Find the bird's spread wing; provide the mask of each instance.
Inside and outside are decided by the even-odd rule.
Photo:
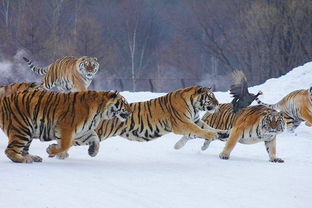
[[[246,77],[242,71],[236,70],[232,72],[233,82],[233,83],[230,88],[230,94],[231,94],[235,97],[241,97],[249,93],[248,90],[247,81]]]

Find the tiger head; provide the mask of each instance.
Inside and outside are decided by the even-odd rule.
[[[261,120],[261,128],[264,134],[273,135],[275,135],[283,132],[286,124],[285,119],[282,113],[274,110],[270,111],[267,111]]]
[[[110,91],[109,90],[108,95],[110,99],[105,111],[106,119],[111,119],[115,117],[116,117],[122,121],[124,121],[132,114],[130,106],[124,97],[119,94],[118,92],[114,91]]]
[[[90,57],[84,56],[78,59],[78,70],[82,75],[88,79],[93,79],[99,68],[99,64],[96,57]]]
[[[203,111],[206,111],[210,113],[213,113],[218,109],[219,103],[211,89],[212,88],[208,88],[197,86],[196,89],[195,93],[192,97],[192,98],[194,101],[193,103],[196,109]]]

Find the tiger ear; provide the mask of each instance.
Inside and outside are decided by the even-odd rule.
[[[285,112],[280,111],[277,113],[283,117],[286,117],[287,114]]]
[[[93,57],[94,61],[97,61],[97,57]]]
[[[287,119],[291,119],[295,120],[293,118],[286,113],[282,111],[278,112],[278,113],[282,118]]]
[[[312,85],[309,89],[309,92],[312,97]]]
[[[110,98],[116,98],[118,95],[119,94],[118,91],[114,91],[110,96]]]
[[[265,115],[269,114],[273,111],[266,110],[264,111],[260,114]]]
[[[206,90],[204,87],[200,87],[196,92],[198,93],[196,94],[201,94],[207,91]]]

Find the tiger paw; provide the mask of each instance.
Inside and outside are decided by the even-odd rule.
[[[179,149],[180,149],[186,144],[189,139],[192,139],[190,137],[184,136],[174,145],[174,149],[178,150]]]
[[[29,155],[31,158],[33,162],[42,162],[42,158],[40,156],[34,155]]]
[[[227,160],[229,159],[229,155],[224,153],[220,153],[219,156],[220,159]]]
[[[217,135],[217,139],[222,140],[220,141],[224,141],[229,137],[229,133],[222,133],[218,132]]]
[[[49,157],[53,157],[56,155],[51,152],[57,148],[57,144],[51,144],[51,146],[50,144],[46,150],[49,155]]]
[[[34,155],[29,154],[28,151],[24,151],[22,152],[22,156],[27,157],[27,159],[25,160],[30,161],[32,160],[32,162],[42,162],[42,158],[40,156]],[[30,156],[31,159],[29,159]]]
[[[32,163],[33,161],[33,159],[27,154],[28,155],[23,155],[15,152],[10,149],[6,149],[5,152],[5,153],[10,160],[17,163]]]
[[[28,155],[26,156],[19,157],[17,158],[12,158],[14,159],[10,158],[13,162],[24,163],[32,163],[33,161],[33,159]]]
[[[211,142],[211,140],[205,140],[205,141],[202,147],[201,148],[202,151],[205,151],[209,146]]]
[[[68,155],[67,151],[60,153],[56,155],[57,158],[62,160],[67,158],[68,156],[69,158],[69,153]]]
[[[284,163],[284,160],[280,158],[273,158],[275,159],[271,159],[270,162],[280,163]]]
[[[89,148],[88,149],[88,153],[91,157],[95,157],[98,153],[99,149],[99,143],[97,142],[90,142]]]

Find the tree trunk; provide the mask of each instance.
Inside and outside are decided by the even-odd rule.
[[[137,36],[136,36],[138,24],[138,20],[139,20],[138,16],[136,16],[135,24],[133,30],[133,32],[132,33],[128,24],[129,31],[128,34],[128,43],[130,52],[131,62],[131,69],[132,85],[133,91],[136,91],[136,87],[135,72],[135,63],[136,45],[136,40]]]

